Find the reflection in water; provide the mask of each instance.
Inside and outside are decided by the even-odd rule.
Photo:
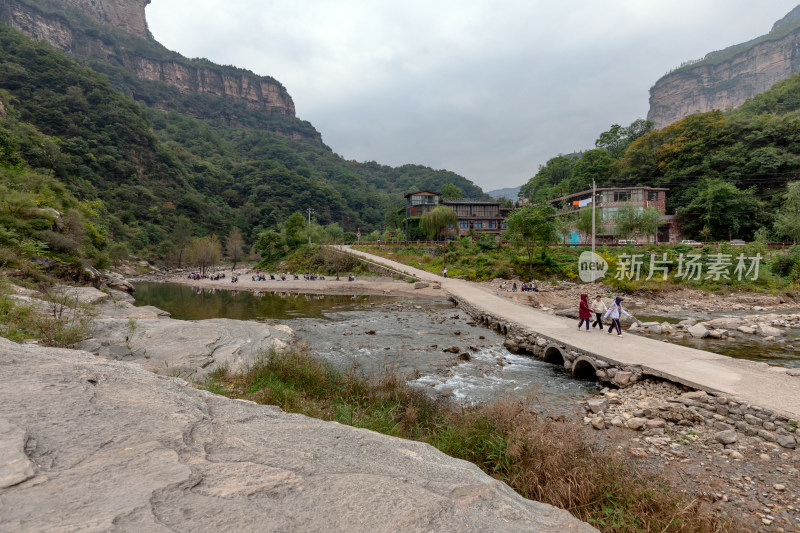
[[[356,367],[368,374],[376,375],[391,371],[403,376],[415,376],[414,385],[454,398],[461,403],[479,403],[509,396],[521,399],[536,397],[531,406],[548,413],[561,414],[573,413],[579,400],[598,389],[598,384],[573,380],[559,367],[530,358],[511,354],[503,346],[504,337],[473,322],[449,301],[401,298],[381,296],[346,296],[256,291],[199,290],[187,286],[150,283],[138,283],[136,305],[152,305],[172,313],[174,318],[189,320],[224,318],[279,321],[291,327],[301,339],[307,341],[315,354],[342,368]],[[453,346],[472,355],[469,362],[460,361],[457,354],[442,351]]]

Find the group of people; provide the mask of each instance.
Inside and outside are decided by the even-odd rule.
[[[593,302],[589,303],[587,294],[581,294],[581,299],[579,307],[579,317],[580,321],[578,327],[579,332],[585,321],[586,329],[589,332],[589,326],[593,313],[595,316],[595,320],[591,328],[599,327],[601,331],[604,327],[602,318],[610,318],[611,322],[608,331],[609,335],[616,331],[618,337],[622,337],[620,322],[621,315],[631,316],[622,306],[623,297],[616,297],[614,303],[609,307],[604,303],[601,296],[598,294]]]
[[[193,280],[197,280],[206,279],[214,281],[219,281],[217,280],[225,279],[225,275],[224,273],[209,275],[198,272],[191,272],[187,277],[188,279]]]
[[[529,283],[522,282],[520,289],[522,292],[526,292],[530,291],[534,292],[538,292],[538,289],[533,281]],[[518,290],[516,282],[514,282],[512,287],[512,291],[515,292]]]

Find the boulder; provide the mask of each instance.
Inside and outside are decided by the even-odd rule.
[[[627,386],[631,383],[632,374],[633,373],[629,372],[617,371],[613,378],[613,382],[618,386],[623,388]]]
[[[738,438],[736,431],[732,429],[721,431],[714,435],[714,439],[724,445],[732,444],[736,442]]]
[[[18,345],[0,338],[0,389],[3,393],[0,416],[0,477],[12,472],[8,482],[30,480],[0,488],[0,531],[258,531],[491,531],[596,532],[563,510],[523,498],[503,483],[483,473],[476,465],[446,456],[428,444],[395,438],[365,430],[282,412],[279,408],[230,399],[194,389],[182,380],[160,376],[137,365],[98,358],[85,352]],[[11,470],[8,461],[17,461]]]
[[[756,333],[756,328],[751,326],[743,325],[738,327],[737,326],[737,330],[742,333],[750,335]]]
[[[606,412],[609,406],[609,401],[605,398],[595,398],[587,401],[587,406],[593,413]]]
[[[626,421],[626,426],[630,429],[637,430],[641,430],[645,428],[648,420],[642,417],[632,417]]]
[[[701,324],[695,324],[695,325],[688,327],[688,332],[693,338],[697,338],[701,339],[706,338],[709,334],[709,332],[705,326]]]
[[[786,333],[780,329],[760,322],[757,326],[758,334],[763,337],[779,337],[784,335]]]
[[[216,319],[196,321],[185,321],[168,318],[142,319],[105,318],[96,320],[92,328],[93,339],[84,342],[99,341],[102,345],[93,352],[100,355],[127,361],[135,361],[152,371],[188,378],[201,378],[219,366],[227,366],[230,371],[238,371],[251,364],[259,357],[273,349],[280,352],[290,347],[295,341],[294,333],[288,326],[226,319]]]
[[[422,281],[417,281],[419,282],[414,283],[414,289],[422,289],[430,287],[430,283]]]
[[[698,321],[694,319],[687,319],[679,322],[678,325],[688,329],[690,327],[694,326]]]
[[[596,416],[591,419],[591,424],[594,429],[599,430],[605,429],[605,422],[604,418],[600,416]]]
[[[797,444],[796,438],[791,435],[782,435],[778,437],[777,442],[781,447],[789,449],[794,449]]]

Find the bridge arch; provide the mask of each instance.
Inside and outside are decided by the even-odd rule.
[[[572,368],[572,376],[579,379],[596,380],[597,378],[595,362],[590,358],[586,356],[580,356],[575,361]]]
[[[543,360],[549,363],[561,366],[563,366],[565,360],[562,352],[561,348],[553,344],[549,344],[545,349],[543,355]]]

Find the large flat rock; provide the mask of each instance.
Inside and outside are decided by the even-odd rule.
[[[476,466],[444,455],[428,445],[286,413],[277,408],[228,399],[194,389],[182,380],[158,375],[137,365],[103,359],[86,352],[18,345],[0,337],[0,421],[10,431],[2,433],[0,475],[9,486],[0,487],[0,531],[420,531],[492,531],[587,532],[595,530],[562,510],[522,498],[502,483],[482,473]]]
[[[241,370],[271,350],[283,351],[295,342],[294,332],[287,326],[226,319],[214,319],[198,321],[186,321],[167,318],[157,318],[159,310],[155,308],[131,308],[138,311],[127,318],[99,318],[92,324],[92,338],[81,343],[80,348],[99,355],[126,361],[134,361],[151,370],[164,374],[186,378],[201,378],[220,366],[226,365],[232,372]]]

